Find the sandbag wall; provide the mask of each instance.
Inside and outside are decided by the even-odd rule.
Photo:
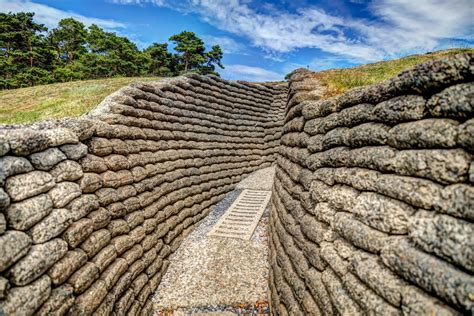
[[[474,54],[461,54],[454,57],[422,64],[387,81],[325,100],[320,99],[322,89],[310,71],[296,71],[291,78],[288,104],[273,190],[270,231],[271,291],[272,310],[275,315],[449,315],[473,313],[474,304],[474,159]]]
[[[0,314],[77,315],[136,315],[153,313],[151,297],[168,265],[167,257],[178,248],[182,240],[210,209],[246,175],[273,162],[277,151],[283,122],[287,90],[285,86],[229,82],[218,78],[193,75],[146,84],[137,84],[123,88],[109,97],[96,109],[84,117],[56,122],[44,122],[31,126],[3,128],[0,133]]]

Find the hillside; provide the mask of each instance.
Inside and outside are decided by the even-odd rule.
[[[78,81],[37,86],[25,88],[6,90],[0,90],[0,124],[10,124],[29,123],[41,120],[80,116],[99,104],[108,95],[122,87],[133,82],[159,80],[159,78],[153,77],[127,77],[125,78],[118,78]]]
[[[343,93],[348,90],[357,87],[373,84],[390,78],[401,72],[421,63],[434,59],[450,56],[463,52],[474,52],[473,48],[459,48],[439,51],[430,53],[413,55],[398,59],[374,63],[351,68],[335,69],[328,70],[315,73],[314,76],[321,81],[327,87],[325,96],[328,97]]]
[[[46,119],[69,117],[75,117],[85,113],[97,105],[109,94],[130,83],[140,81],[150,81],[160,79],[155,77],[132,77],[130,78],[118,78],[69,82],[8,90],[0,90],[0,124],[8,124],[29,123]],[[414,55],[394,60],[375,63],[352,68],[340,69],[334,69],[316,73],[313,75],[324,83],[327,87],[326,97],[342,93],[352,88],[376,83],[389,78],[404,70],[408,69],[417,64],[433,59],[449,56],[465,51],[474,51],[474,49],[452,49],[426,54]]]

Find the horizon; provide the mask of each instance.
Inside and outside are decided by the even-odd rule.
[[[0,0],[0,12],[35,12],[35,22],[41,23],[51,29],[63,18],[72,17],[87,25],[96,24],[105,29],[127,37],[142,49],[154,43],[167,43],[170,36],[185,30],[194,32],[209,46],[219,44],[224,52],[223,62],[226,68],[217,70],[223,78],[253,81],[281,81],[286,74],[297,68],[308,68],[315,71],[349,67],[444,49],[474,47],[473,33],[474,23],[471,18],[474,4],[467,0],[458,0],[447,3],[436,0],[424,0],[414,5],[407,0],[343,1],[299,1],[295,4],[290,1],[214,0],[203,1],[189,0],[174,4],[167,0],[86,0],[82,1],[24,0]]]

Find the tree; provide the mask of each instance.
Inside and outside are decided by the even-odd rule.
[[[207,53],[204,42],[192,32],[185,31],[170,37],[170,41],[174,41],[174,53],[169,51],[168,43],[154,43],[143,50],[139,50],[135,44],[127,38],[119,36],[115,33],[106,31],[96,25],[86,28],[84,24],[72,18],[62,19],[55,28],[49,32],[45,26],[34,22],[34,13],[25,12],[13,13],[0,13],[0,88],[7,89],[48,83],[119,76],[139,76],[143,75],[166,76],[173,76],[182,72],[193,71],[204,74],[217,74],[216,67],[225,68],[222,63],[223,53],[218,45],[213,46]]]
[[[53,29],[50,33],[51,44],[55,47],[59,58],[60,59],[67,63],[74,61],[82,54],[86,52],[87,31],[85,28],[84,24],[72,18],[62,19],[58,24],[58,28]]]
[[[144,53],[148,59],[148,63],[149,67],[148,72],[154,75],[160,76],[174,74],[176,70],[176,59],[168,50],[168,44],[166,43],[161,44],[157,43],[153,43],[152,45],[145,49]]]
[[[51,47],[40,32],[45,32],[47,29],[44,25],[33,22],[34,13],[29,13],[21,12],[19,13],[0,13],[0,74],[3,78],[2,83],[3,87],[7,88],[24,86],[50,82],[51,79],[48,73],[54,59],[51,53]]]
[[[206,60],[204,53],[205,53],[205,49],[204,42],[199,38],[192,32],[184,31],[180,33],[172,36],[168,39],[176,44],[175,45],[174,50],[182,54],[177,57],[183,64],[184,68],[184,72],[197,68],[203,64]]]
[[[15,41],[12,43],[16,44],[17,49],[27,54],[28,64],[29,68],[34,67],[35,56],[36,58],[38,54],[35,54],[34,48],[38,46],[43,36],[35,33],[44,31],[48,30],[44,25],[33,22],[34,13],[21,13],[13,14],[13,19],[15,26],[14,37]]]
[[[131,42],[128,38],[118,36],[114,33],[110,32],[106,32],[96,25],[92,25],[89,29],[88,43],[91,53],[95,54],[93,62],[99,67],[98,78],[103,76],[107,77],[120,75],[121,76],[131,76],[138,75],[140,72],[141,63],[144,59],[135,44]]]
[[[206,74],[210,74],[219,75],[215,70],[215,65],[219,66],[222,70],[223,69],[225,68],[221,61],[223,57],[223,53],[219,45],[215,45],[213,46],[212,46],[210,51],[205,54],[205,56],[207,60],[205,64],[202,68],[201,73]]]

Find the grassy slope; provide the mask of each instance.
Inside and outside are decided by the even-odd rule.
[[[129,78],[119,78],[92,80],[79,81],[46,85],[24,88],[8,90],[0,90],[0,124],[10,124],[29,123],[46,119],[80,116],[96,106],[107,96],[113,92],[126,85],[133,82],[158,80],[160,78],[149,78],[131,77]]]
[[[78,116],[87,112],[101,102],[107,95],[132,82],[157,80],[159,78],[119,78],[81,81],[38,86],[34,87],[0,91],[0,124],[11,124],[28,123],[46,119]],[[327,87],[326,97],[342,93],[352,88],[376,83],[389,78],[404,70],[408,69],[415,65],[432,59],[439,58],[467,51],[474,52],[474,49],[452,49],[421,55],[414,55],[395,60],[380,62],[347,69],[334,69],[315,73],[314,76],[322,81]]]
[[[327,86],[327,91],[325,97],[333,96],[344,92],[352,88],[369,85],[391,78],[400,72],[408,69],[418,64],[434,59],[448,56],[463,52],[474,52],[474,49],[453,49],[440,51],[427,54],[413,55],[399,59],[374,63],[352,68],[340,69],[334,69],[315,73],[315,77],[321,80],[323,84]]]

